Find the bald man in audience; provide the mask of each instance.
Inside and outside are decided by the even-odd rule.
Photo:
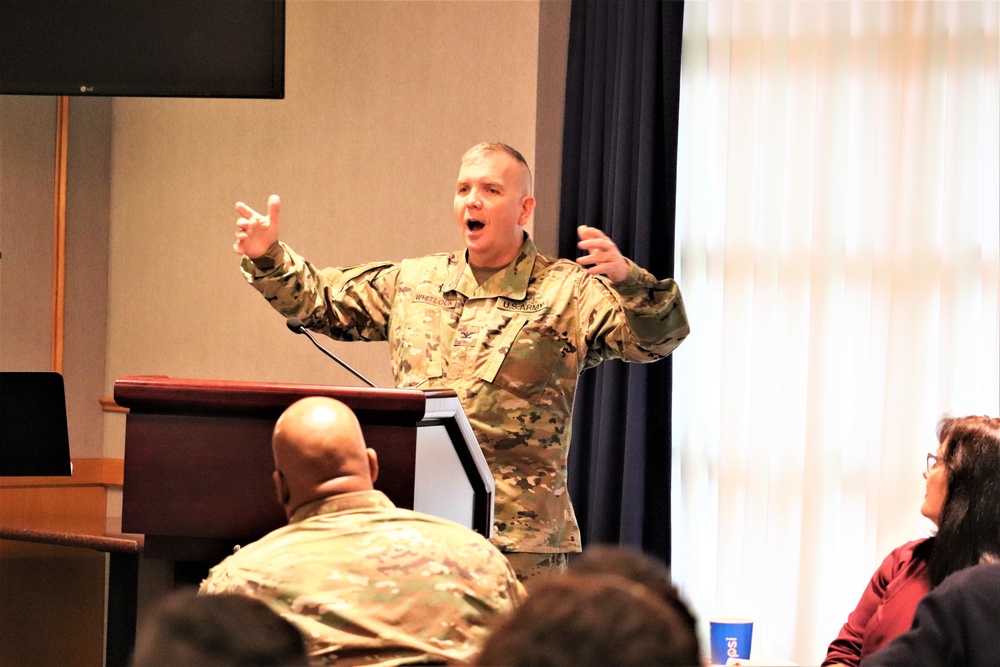
[[[366,446],[357,418],[346,405],[328,397],[310,397],[292,404],[279,419],[273,432],[274,482],[290,523],[239,550],[211,570],[199,591],[204,594],[234,592],[261,599],[297,626],[305,636],[312,665],[453,664],[467,662],[478,651],[494,618],[515,608],[525,593],[504,555],[484,537],[453,522],[397,507],[373,485],[378,473],[377,453]]]

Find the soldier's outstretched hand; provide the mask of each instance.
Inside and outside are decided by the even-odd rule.
[[[240,215],[236,222],[235,242],[233,248],[236,253],[244,255],[252,259],[262,256],[279,239],[279,214],[281,201],[279,195],[271,194],[267,203],[267,215],[262,215],[242,202],[236,202],[235,207]]]
[[[630,270],[630,266],[613,241],[599,229],[582,225],[577,228],[579,237],[578,248],[589,252],[575,260],[580,264],[588,267],[588,272],[593,275],[600,274],[605,275],[614,282],[618,282],[626,278]]]

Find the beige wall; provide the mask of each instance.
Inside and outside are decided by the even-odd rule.
[[[561,123],[561,92],[557,105],[539,95],[539,2],[328,2],[293,0],[287,6],[286,98],[280,100],[118,99],[113,104],[107,389],[118,376],[140,374],[353,385],[357,381],[287,330],[282,319],[241,278],[232,244],[236,199],[262,208],[271,191],[283,196],[282,238],[319,265],[342,265],[453,249],[460,244],[451,209],[451,194],[461,154],[476,141],[496,138],[520,149],[532,165],[536,162],[536,104],[544,103],[549,124]],[[392,385],[385,343],[354,345],[323,342],[379,385]],[[560,48],[550,42],[567,29],[556,25],[545,32],[549,53]]]
[[[0,96],[0,254],[0,371],[41,371],[50,369],[53,225],[56,106],[53,98]]]
[[[518,146],[536,170],[536,242],[550,252],[556,248],[565,60],[569,15],[569,0],[491,2],[353,1],[289,0],[287,16],[286,96],[285,100],[121,99],[71,98],[69,124],[64,372],[73,458],[122,457],[123,417],[102,413],[97,400],[111,394],[115,378],[132,373],[187,377],[354,384],[356,380],[284,328],[282,320],[242,281],[230,246],[237,198],[261,207],[271,191],[283,195],[284,238],[318,264],[345,264],[453,249],[459,244],[450,198],[460,154],[471,144],[487,138]],[[0,96],[0,370],[49,370],[52,344],[52,273],[56,99]],[[330,342],[330,346],[379,384],[391,384],[385,344],[349,345]]]
[[[569,0],[471,2],[288,0],[285,100],[71,99],[69,116],[64,373],[66,381],[71,450],[78,467],[72,479],[0,480],[0,522],[54,529],[97,530],[120,511],[121,461],[123,455],[124,417],[102,412],[98,399],[111,394],[116,377],[135,374],[357,385],[357,381],[294,334],[241,277],[231,247],[237,198],[261,207],[271,191],[285,198],[283,237],[316,263],[337,265],[454,249],[461,244],[451,212],[451,194],[460,156],[469,145],[489,138],[519,147],[536,170],[536,241],[546,250],[555,251]],[[56,98],[0,97],[0,370],[50,370],[52,341],[52,277]],[[38,609],[79,609],[79,616],[98,620],[103,603],[102,566],[70,586],[46,587],[54,567],[90,568],[97,555],[52,546],[24,561],[20,545],[0,542],[0,579],[20,581],[37,594]],[[377,383],[391,385],[386,344],[350,345],[323,341]],[[50,645],[50,627],[18,606],[0,605],[0,624],[30,649]],[[102,641],[89,626],[53,644],[53,648],[97,665]],[[21,664],[22,653],[0,652],[2,664]]]
[[[534,239],[539,248],[551,254],[558,254],[558,225],[560,206],[561,177],[568,39],[569,35],[570,5],[569,0],[542,0],[539,4],[539,24],[537,102],[535,137],[535,187],[536,201]]]
[[[111,394],[114,380],[122,375],[157,374],[185,377],[356,384],[356,380],[286,329],[282,321],[241,278],[231,246],[236,199],[261,207],[271,191],[283,196],[283,237],[316,263],[340,265],[454,249],[460,242],[451,211],[451,193],[461,153],[477,140],[498,139],[518,147],[536,170],[536,241],[546,250],[555,251],[569,1],[565,0],[495,2],[290,0],[287,7],[286,99],[278,100],[135,99],[70,99],[68,172],[65,370],[73,458],[122,457],[123,417],[101,413],[97,399]],[[51,97],[0,97],[0,328],[0,369],[49,370],[52,338],[51,296],[56,100]],[[385,344],[352,345],[323,341],[379,384],[391,384]]]
[[[0,253],[0,371],[44,371],[52,369],[53,313],[53,233],[55,198],[56,99],[51,97],[0,97]],[[72,453],[75,458],[98,458],[103,455],[100,398],[103,393],[106,331],[108,212],[110,137],[110,100],[75,100],[71,103],[68,159],[67,220],[63,366]]]
[[[69,147],[67,153],[67,194],[65,308],[63,371],[67,389],[67,406],[72,452],[75,458],[101,458],[104,454],[101,397],[109,393],[105,386],[105,367],[107,350],[108,278],[109,244],[108,225],[110,206],[111,111],[112,99],[75,99],[71,101],[69,117]]]

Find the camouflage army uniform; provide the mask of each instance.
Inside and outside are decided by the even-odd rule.
[[[340,340],[389,341],[395,382],[398,387],[454,389],[461,402],[497,482],[494,542],[504,550],[539,553],[580,551],[580,533],[567,490],[567,463],[573,402],[579,373],[611,357],[647,363],[664,357],[679,345],[689,330],[679,288],[672,279],[659,281],[630,261],[630,274],[618,284],[590,274],[574,261],[554,259],[538,252],[528,235],[513,263],[478,286],[463,251],[389,263],[319,270],[279,242],[254,263],[245,258],[242,267],[247,280],[284,316],[300,318],[309,328]]]
[[[450,521],[398,508],[380,491],[363,491],[335,496],[299,507],[287,525],[242,548],[213,568],[199,589],[201,593],[239,593],[262,600],[303,630],[313,665],[398,665],[431,662],[468,662],[478,651],[496,614],[509,612],[525,595],[505,557],[483,536]]]

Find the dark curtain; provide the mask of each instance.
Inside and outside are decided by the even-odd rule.
[[[559,250],[561,257],[578,257],[576,225],[584,224],[603,229],[626,255],[659,278],[673,277],[677,134],[683,3],[657,0],[590,1],[574,0],[571,11],[564,131]],[[669,359],[651,364],[604,363],[582,375],[576,398],[569,470],[570,490],[586,544],[617,543],[638,547],[670,564],[671,363]]]

